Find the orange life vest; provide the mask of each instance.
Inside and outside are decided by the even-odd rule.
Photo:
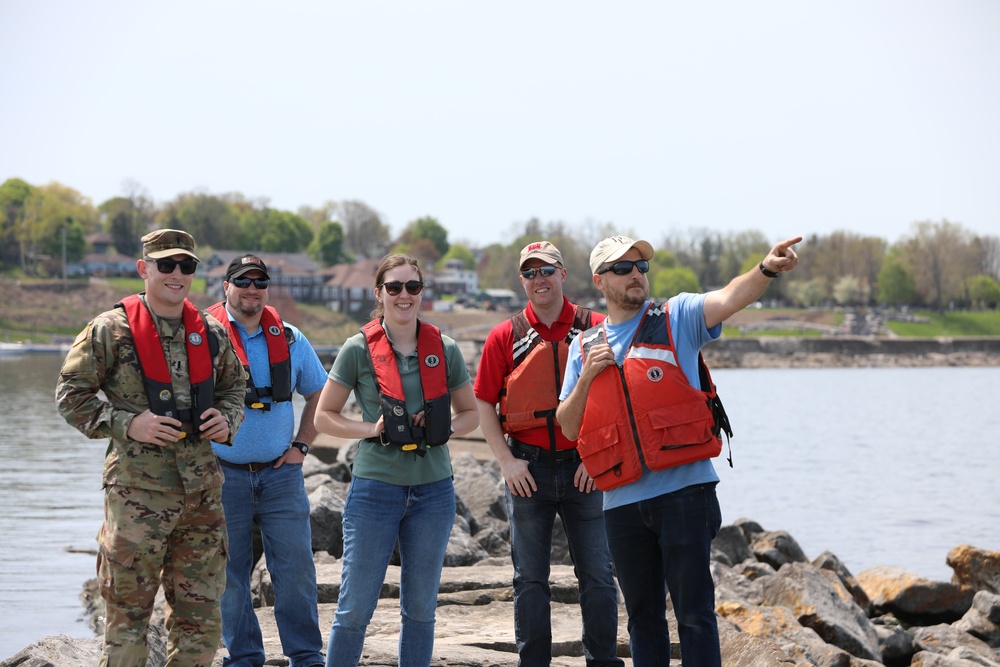
[[[424,427],[415,427],[407,410],[401,378],[394,351],[380,319],[371,321],[361,329],[366,339],[368,355],[380,393],[384,427],[381,439],[383,445],[394,444],[404,451],[415,451],[423,457],[429,447],[446,444],[451,434],[451,399],[447,381],[447,365],[440,331],[436,326],[417,320],[417,351],[420,379],[423,396]]]
[[[565,339],[560,341],[544,341],[531,325],[523,311],[516,313],[511,319],[513,341],[512,358],[512,369],[505,379],[500,393],[499,408],[499,420],[505,433],[510,434],[527,429],[548,426],[550,448],[556,449],[555,417],[570,345],[577,335],[591,326],[592,310],[574,305],[573,323]]]
[[[144,389],[150,409],[154,414],[191,422],[195,435],[199,431],[201,414],[214,406],[214,374],[213,357],[218,353],[218,341],[208,331],[207,325],[200,311],[186,299],[183,305],[182,318],[186,336],[186,347],[192,409],[183,411],[177,408],[168,364],[156,326],[148,307],[139,295],[130,295],[115,305],[125,310],[136,351],[138,364],[142,373]]]
[[[634,336],[623,364],[607,368],[596,377],[591,386],[581,424],[577,447],[583,462],[598,488],[605,491],[635,481],[642,475],[643,465],[651,470],[662,470],[718,456],[722,449],[721,432],[732,435],[728,420],[703,359],[699,353],[700,389],[691,386],[677,359],[670,329],[668,308],[665,302],[661,305],[650,304]],[[607,340],[603,323],[586,331],[581,338],[583,359],[592,347]]]
[[[208,312],[225,326],[235,352],[244,367],[248,378],[244,403],[251,408],[270,411],[270,403],[264,403],[261,398],[270,396],[273,402],[292,401],[292,373],[289,344],[294,340],[292,331],[284,326],[276,310],[268,305],[262,310],[260,323],[264,331],[267,344],[271,386],[267,387],[256,386],[251,375],[249,361],[238,331],[229,316],[224,301],[209,307]]]

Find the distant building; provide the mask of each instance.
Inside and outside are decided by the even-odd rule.
[[[453,259],[447,262],[444,268],[433,276],[432,282],[436,293],[440,295],[474,295],[479,292],[477,272],[473,269],[464,269],[461,260]]]

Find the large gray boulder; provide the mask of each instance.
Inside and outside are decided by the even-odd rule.
[[[881,660],[875,628],[836,575],[831,572],[819,569],[807,563],[790,563],[781,567],[774,576],[760,578],[764,604],[789,609],[802,625],[812,629],[827,643],[838,647],[859,658],[870,660]]]

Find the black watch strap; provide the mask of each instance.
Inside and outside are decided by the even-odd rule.
[[[302,441],[298,440],[293,440],[290,444],[291,447],[294,447],[300,451],[304,456],[309,452],[310,446],[306,443]]]
[[[771,278],[777,278],[780,274],[777,272],[771,271],[764,266],[763,261],[761,261],[759,265],[760,270],[766,277]]]

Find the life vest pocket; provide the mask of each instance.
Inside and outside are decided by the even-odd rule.
[[[714,424],[713,416],[704,399],[700,398],[681,402],[672,405],[647,411],[647,417],[653,430],[664,433],[660,440],[663,449],[703,444],[714,437],[712,431]]]
[[[635,460],[626,460],[627,447],[634,447],[622,437],[614,423],[599,428],[585,435],[581,434],[577,442],[577,449],[589,475],[594,479],[595,485],[599,490],[606,491],[633,481],[641,475],[641,468]]]

